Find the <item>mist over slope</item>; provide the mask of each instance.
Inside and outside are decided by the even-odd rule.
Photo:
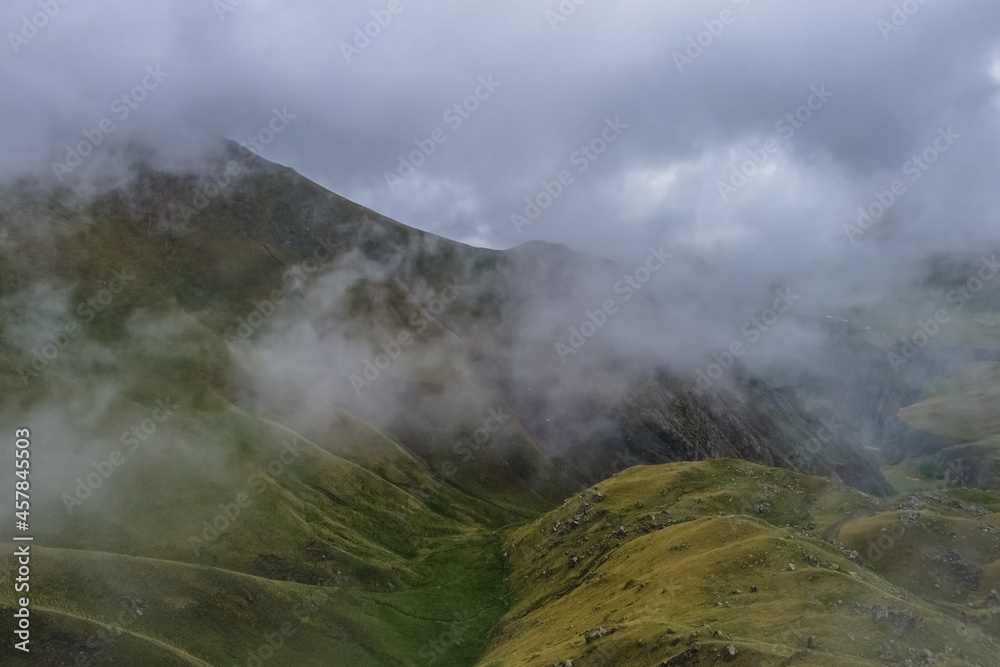
[[[391,0],[370,3],[9,0],[0,4],[0,270],[0,443],[0,521],[30,545],[0,533],[0,634],[25,641],[0,649],[0,664],[39,665],[454,667],[936,666],[989,667],[1000,663],[1000,256],[996,178],[1000,165],[1000,4],[912,0],[757,0],[467,3]]]
[[[641,292],[642,272],[537,242],[506,252],[472,248],[403,226],[318,187],[297,174],[226,143],[200,170],[165,170],[138,154],[129,174],[80,190],[28,179],[6,185],[2,212],[2,422],[31,424],[38,439],[33,507],[44,520],[38,528],[40,563],[55,584],[37,598],[49,651],[142,655],[148,638],[194,664],[235,659],[274,619],[257,610],[315,589],[329,597],[331,584],[355,597],[362,616],[344,617],[339,604],[308,624],[310,640],[294,650],[356,650],[360,664],[395,664],[422,648],[418,641],[455,623],[444,610],[482,595],[467,622],[469,643],[447,659],[461,661],[478,654],[489,628],[508,606],[496,530],[544,511],[580,488],[631,465],[730,456],[831,477],[878,495],[891,491],[873,462],[824,415],[813,415],[790,394],[770,387],[736,363],[708,391],[685,366],[630,345],[632,327],[667,316],[654,292]],[[127,599],[153,623],[132,642],[88,642],[111,615],[115,599]],[[206,629],[191,635],[192,614],[224,620],[236,604],[248,624],[222,644]],[[204,598],[205,577],[237,596],[230,602]],[[243,172],[213,192],[208,183],[236,162]],[[653,247],[646,271],[666,270],[667,253]],[[123,558],[112,584],[96,572]],[[393,628],[395,640],[375,639],[373,626]],[[253,577],[264,589],[247,593],[240,577]],[[432,603],[426,591],[444,586],[444,597]],[[420,628],[403,629],[406,615],[418,616]],[[330,624],[356,630],[326,637]],[[70,572],[88,573],[82,583],[72,583]],[[185,592],[165,593],[182,581]],[[448,579],[456,567],[468,575]]]
[[[196,388],[271,415],[308,435],[328,430],[330,405],[340,405],[381,426],[429,458],[467,456],[492,408],[510,417],[492,418],[491,452],[519,468],[512,473],[532,480],[544,470],[543,460],[574,460],[569,476],[592,482],[603,477],[616,460],[630,464],[725,454],[829,473],[837,470],[868,491],[884,490],[877,473],[854,448],[828,433],[821,452],[799,452],[821,425],[794,403],[759,388],[729,349],[704,356],[704,369],[690,370],[690,360],[637,344],[634,332],[671,341],[675,350],[697,350],[687,331],[671,324],[692,314],[665,295],[686,290],[670,272],[671,253],[652,247],[646,262],[633,269],[544,244],[531,244],[506,253],[468,247],[405,227],[323,190],[292,172],[229,144],[201,173],[159,171],[147,162],[135,163],[131,182],[78,205],[71,192],[19,189],[5,216],[12,222],[8,241],[16,258],[8,273],[22,283],[31,275],[51,306],[23,314],[7,324],[21,381],[60,369],[76,355],[38,356],[52,327],[76,317],[91,318],[90,309],[79,307],[118,271],[132,276],[113,303],[115,317],[91,316],[97,326],[73,342],[73,350],[123,337],[129,346],[164,347],[156,339],[183,337],[193,327],[214,335],[211,367],[196,370],[207,386]],[[792,309],[796,296],[781,289],[763,319]],[[212,191],[211,182],[235,162],[247,172]],[[653,433],[658,444],[644,443],[652,420],[668,431]],[[12,290],[7,303],[24,302],[24,290]],[[776,435],[792,428],[797,442]],[[26,213],[42,218],[28,228]],[[30,237],[48,226],[48,238]]]

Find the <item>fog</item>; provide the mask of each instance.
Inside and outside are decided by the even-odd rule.
[[[1000,7],[986,4],[846,1],[816,9],[791,0],[660,3],[409,2],[358,5],[221,1],[212,3],[7,2],[0,11],[7,42],[0,69],[0,174],[5,181],[31,175],[87,196],[130,181],[137,150],[163,170],[200,170],[223,136],[327,188],[404,224],[477,247],[506,250],[536,239],[565,245],[583,258],[575,269],[525,280],[517,309],[507,311],[530,342],[511,350],[511,369],[540,373],[551,393],[574,387],[610,351],[643,366],[669,365],[693,373],[738,342],[747,346],[746,364],[761,369],[778,360],[813,358],[826,339],[820,321],[856,305],[876,303],[913,282],[919,264],[933,251],[986,252],[995,232],[1000,98]],[[290,418],[322,421],[331,402],[350,404],[359,398],[351,378],[378,346],[375,340],[324,330],[324,320],[357,278],[384,279],[394,267],[351,263],[349,257],[315,276],[295,304],[270,320],[253,348],[236,355],[264,404]],[[30,323],[12,316],[3,335],[26,353],[65,308],[65,285],[53,283],[6,295],[3,306],[14,313],[35,302]],[[406,363],[410,375],[447,367],[454,357],[447,334]],[[609,298],[615,301],[601,336],[568,354],[572,334]],[[390,393],[368,409],[392,422],[401,395]],[[625,276],[648,277],[630,304],[618,287]],[[751,324],[779,305],[786,306],[776,326]],[[535,291],[560,291],[542,281],[568,281],[563,296],[528,296]],[[494,398],[486,388],[465,406],[473,412]],[[163,333],[151,324],[133,329],[153,341]],[[414,309],[444,286],[427,284]]]

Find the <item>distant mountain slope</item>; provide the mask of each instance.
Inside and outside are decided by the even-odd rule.
[[[936,253],[916,269],[912,284],[877,302],[847,309],[842,317],[827,317],[828,342],[806,366],[787,365],[774,375],[793,388],[815,409],[829,410],[845,423],[845,432],[876,453],[891,468],[887,473],[899,488],[916,488],[939,479],[958,487],[998,488],[1000,469],[997,444],[1000,432],[997,420],[998,364],[1000,360],[1000,327],[996,326],[1000,305],[1000,281],[996,281],[996,249],[984,248],[980,253],[963,255]]]
[[[838,436],[816,454],[806,445],[822,425],[793,399],[748,376],[715,396],[696,396],[690,380],[615,351],[614,338],[595,339],[571,372],[552,350],[561,319],[537,313],[575,313],[590,276],[603,284],[620,273],[613,264],[542,243],[502,252],[471,248],[393,222],[260,158],[245,163],[243,177],[210,187],[230,162],[246,158],[230,144],[199,173],[162,172],[139,160],[129,183],[86,195],[26,179],[0,192],[0,424],[29,424],[35,435],[33,500],[39,569],[47,582],[34,598],[52,664],[82,653],[127,662],[144,653],[152,664],[244,664],[296,605],[319,591],[331,601],[284,646],[291,664],[334,653],[357,665],[408,665],[415,655],[444,664],[469,664],[481,651],[489,630],[508,607],[498,531],[512,522],[532,520],[587,484],[624,465],[731,456],[835,477],[877,494],[889,489],[874,466]],[[464,609],[462,642],[437,641],[455,622],[454,609]],[[113,642],[87,643],[108,626],[127,632]],[[121,599],[135,612],[127,623],[113,614]],[[6,618],[14,602],[5,584],[0,602]]]
[[[186,313],[231,348],[247,332],[256,341],[282,323],[299,318],[369,351],[373,360],[398,335],[410,335],[416,343],[374,383],[364,376],[382,374],[365,364],[335,366],[354,391],[337,391],[331,398],[403,438],[403,443],[430,457],[439,424],[419,424],[421,409],[386,416],[385,404],[421,405],[432,411],[445,403],[452,442],[463,426],[453,403],[465,400],[472,434],[490,407],[509,407],[537,441],[521,440],[524,482],[537,486],[535,476],[555,482],[545,458],[563,455],[568,443],[544,434],[542,426],[573,435],[584,456],[574,455],[588,480],[604,477],[608,448],[622,447],[613,457],[631,463],[668,461],[702,455],[733,455],[770,464],[797,466],[797,446],[809,438],[810,419],[801,408],[750,384],[724,401],[729,407],[706,417],[718,424],[747,409],[757,421],[767,412],[772,443],[745,442],[730,428],[727,446],[686,435],[687,444],[671,449],[670,438],[632,450],[615,442],[633,439],[640,423],[659,423],[678,403],[657,389],[647,390],[640,411],[615,404],[627,391],[664,381],[666,369],[643,369],[602,341],[593,342],[586,359],[574,359],[578,376],[598,372],[602,382],[562,396],[554,385],[566,385],[567,369],[551,350],[562,333],[555,316],[545,322],[529,322],[534,313],[575,310],[573,295],[604,275],[612,282],[620,270],[611,263],[579,256],[564,248],[537,243],[506,253],[472,248],[405,227],[319,188],[290,170],[257,158],[244,168],[246,175],[208,196],[203,175],[161,173],[139,163],[132,184],[99,196],[92,203],[25,187],[8,194],[1,219],[8,230],[2,284],[30,285],[58,279],[73,303],[87,300],[118,270],[135,276],[122,296],[115,300],[113,316],[99,318],[83,333],[111,343],[129,317]],[[840,442],[833,461],[810,457],[809,471],[835,475],[877,493],[886,489],[873,467]],[[210,363],[192,359],[204,381],[186,390],[231,393],[232,367],[254,364],[215,344]],[[218,160],[206,166],[206,174],[222,174],[227,162],[242,159],[237,148],[229,144]],[[606,436],[584,405],[603,402],[599,417],[620,423]],[[277,293],[295,303],[270,320],[271,297]],[[30,368],[31,356],[23,351],[6,355],[18,368]],[[789,426],[797,438],[772,437]],[[40,222],[52,234],[39,238]],[[687,391],[675,379],[673,394]],[[783,404],[776,412],[765,405]]]

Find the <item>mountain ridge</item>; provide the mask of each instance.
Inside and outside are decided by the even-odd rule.
[[[131,182],[83,199],[61,190],[23,188],[0,205],[0,375],[3,422],[29,417],[61,444],[39,451],[36,466],[51,471],[37,489],[40,545],[66,551],[39,551],[38,566],[53,585],[38,595],[38,605],[106,624],[110,594],[148,601],[152,636],[209,664],[247,661],[247,639],[272,632],[280,617],[247,611],[253,599],[279,610],[336,578],[361,611],[354,615],[326,606],[319,619],[299,626],[301,643],[288,656],[339,651],[361,665],[402,664],[428,647],[421,639],[447,631],[452,611],[479,599],[465,642],[451,647],[446,660],[467,665],[483,652],[490,631],[511,603],[499,535],[506,527],[541,515],[619,467],[731,455],[835,477],[882,495],[890,489],[875,466],[847,442],[835,437],[819,454],[802,449],[821,423],[797,403],[738,368],[731,387],[703,397],[683,374],[630,357],[611,337],[596,338],[571,368],[551,350],[562,312],[573,316],[575,305],[558,306],[567,294],[585,298],[591,284],[613,284],[621,269],[607,260],[580,256],[563,246],[535,242],[509,251],[478,249],[397,224],[260,158],[201,207],[184,209],[203,175],[225,164],[226,152],[207,171],[171,173],[139,165]],[[121,452],[120,435],[144,421],[165,396],[178,406],[108,477],[91,486],[88,475]],[[88,639],[78,626],[50,615],[40,625],[54,657],[61,647],[86,654]],[[106,660],[134,661],[142,648],[125,640],[108,647]],[[92,319],[79,319],[74,305],[98,298],[108,301]],[[238,635],[217,641],[230,613],[243,618]],[[115,271],[132,276],[127,287],[103,296]],[[193,608],[219,626],[211,631],[189,625]],[[272,582],[260,590],[242,591],[242,574]],[[309,444],[290,459],[282,442],[297,438]],[[137,557],[212,569],[182,571]],[[61,497],[86,494],[70,515]],[[109,559],[121,565],[112,581],[104,580]],[[32,351],[45,350],[42,367],[32,369]],[[637,300],[636,312],[657,307],[654,299]],[[212,601],[205,578],[224,596]],[[176,584],[185,603],[164,592]],[[327,637],[329,627],[351,628]]]

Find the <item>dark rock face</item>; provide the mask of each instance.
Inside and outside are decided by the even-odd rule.
[[[323,247],[331,263],[348,254],[356,264],[377,268],[380,283],[345,286],[358,297],[347,311],[327,314],[337,329],[351,331],[359,340],[384,338],[379,327],[422,305],[419,294],[447,284],[462,285],[462,298],[431,318],[450,347],[426,348],[427,353],[445,350],[453,371],[446,383],[413,377],[385,377],[371,394],[421,407],[388,417],[359,405],[348,405],[395,435],[413,452],[435,467],[452,451],[454,433],[475,431],[489,402],[503,400],[519,430],[491,451],[506,478],[518,480],[543,495],[558,470],[560,494],[566,482],[589,485],[628,465],[728,457],[835,478],[875,495],[891,490],[873,463],[834,426],[810,415],[792,392],[779,390],[735,368],[728,388],[700,394],[693,380],[653,362],[633,359],[608,336],[591,342],[571,369],[553,353],[553,344],[562,334],[564,320],[578,316],[593,284],[606,291],[622,273],[608,260],[582,256],[565,247],[537,242],[504,252],[473,248],[406,227],[320,188],[290,170],[255,157],[243,176],[199,207],[179,208],[196,195],[204,174],[163,174],[141,165],[133,184],[98,198],[91,212],[117,221],[118,233],[142,234],[169,251],[151,258],[163,275],[197,275],[177,258],[203,256],[204,275],[196,285],[180,285],[175,296],[180,302],[221,313],[203,323],[225,333],[222,303],[237,316],[262,289],[246,287],[248,274],[263,285],[281,284],[281,273]],[[875,366],[862,361],[843,375],[845,385],[866,387],[853,403],[845,398],[843,414],[860,414],[878,442],[894,442],[902,430],[890,415],[910,399],[900,390],[862,372]],[[217,268],[228,246],[238,239],[242,250],[260,252],[251,270],[228,274]],[[217,171],[237,155],[233,146],[209,169]]]
[[[923,400],[927,393],[929,382],[949,367],[950,361],[938,355],[924,354],[898,373],[892,368],[887,356],[892,344],[890,337],[876,332],[859,330],[845,323],[834,323],[827,326],[829,337],[826,345],[816,360],[814,368],[792,381],[795,386],[806,388],[844,425],[844,434],[851,434],[859,444],[879,451],[891,462],[896,462],[908,454],[924,454],[937,451],[950,444],[948,440],[914,429],[898,418],[899,409]]]
[[[740,376],[735,388],[702,395],[690,380],[659,372],[617,402],[598,411],[593,401],[567,410],[541,411],[545,415],[560,414],[559,424],[533,424],[527,419],[528,428],[537,427],[541,447],[555,450],[566,472],[583,483],[592,484],[624,468],[634,465],[712,458],[736,458],[811,474],[830,477],[869,493],[882,496],[892,491],[875,464],[839,435],[838,424],[812,416],[796,400],[756,379]],[[557,452],[558,443],[550,434],[571,432],[572,452]]]

